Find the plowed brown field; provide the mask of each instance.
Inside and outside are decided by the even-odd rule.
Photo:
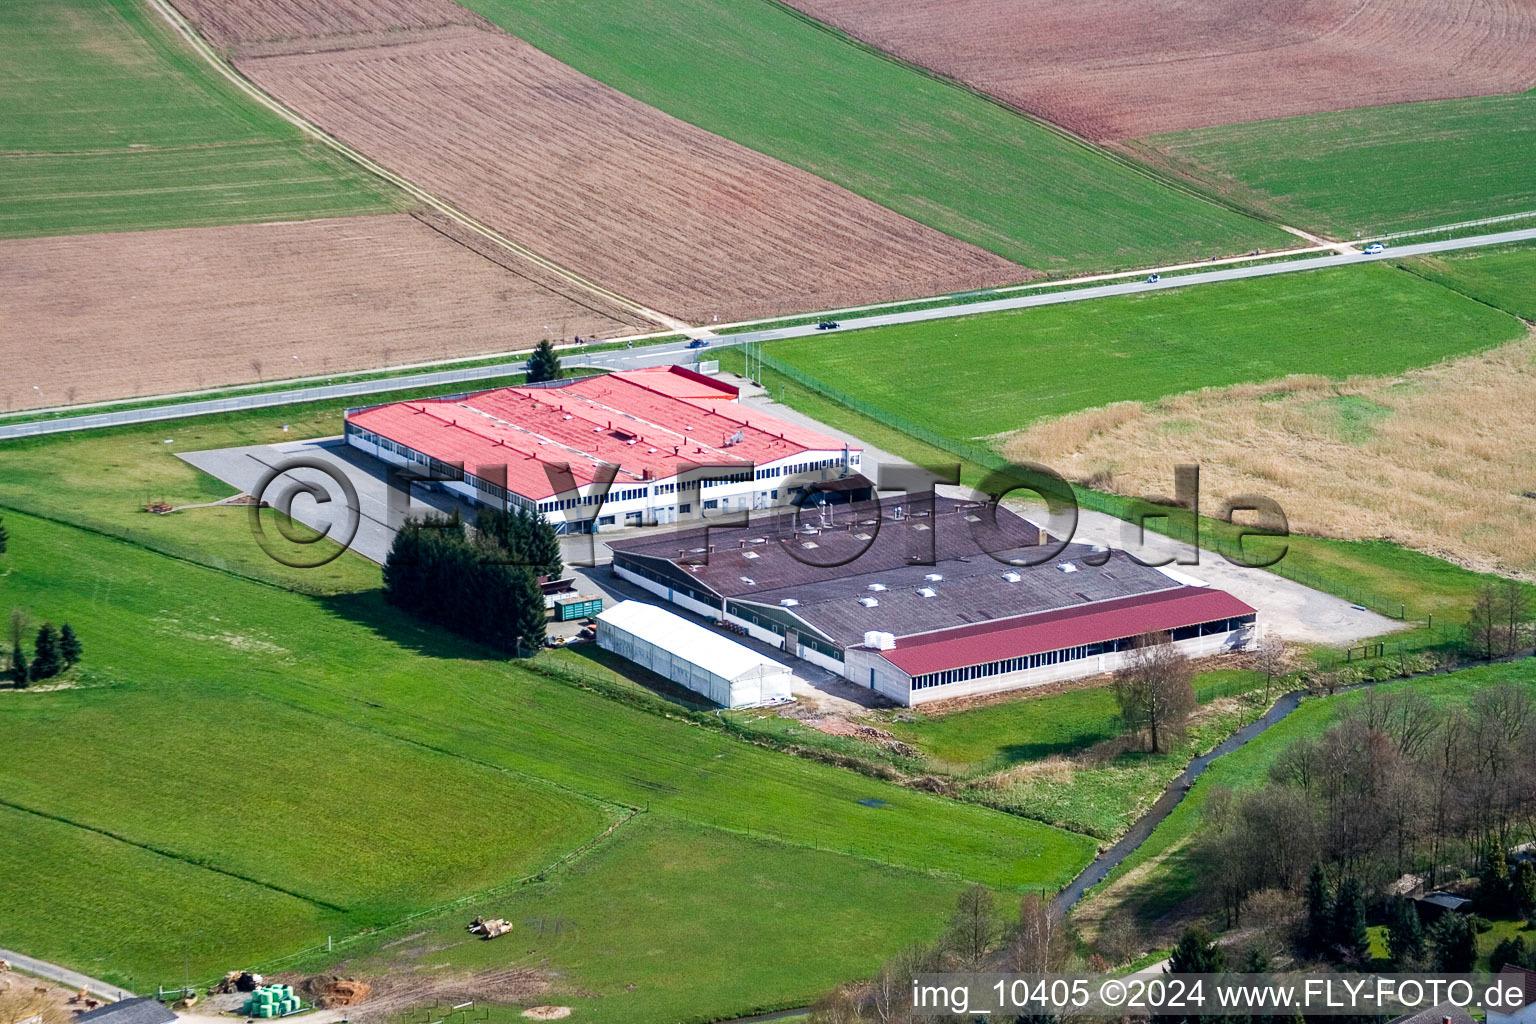
[[[1099,141],[1268,118],[1409,101],[1518,92],[1536,85],[1536,6],[1526,0],[1112,0],[787,0],[795,7],[887,52],[968,84],[1018,108]]]
[[[323,41],[357,37],[381,37],[384,33],[407,39],[407,34],[447,26],[486,26],[486,21],[450,0],[265,0],[259,3],[231,2],[224,0],[178,0],[177,6],[196,23],[206,38],[226,52],[239,53],[259,48],[269,52],[276,49],[302,50],[323,48]]]
[[[700,322],[798,311],[1026,280],[1032,273],[1002,258],[928,228],[812,175],[682,122],[593,80],[495,27],[387,31],[398,0],[352,1],[366,11],[353,20],[359,34],[344,47],[334,39],[325,47],[290,46],[288,54],[236,57],[240,71],[328,132],[539,254],[654,309]],[[301,29],[305,18],[290,0],[183,1],[190,17],[222,26],[231,47],[267,46],[266,36]],[[316,19],[318,31],[334,31],[334,10]],[[439,24],[446,13],[434,5],[421,20]],[[248,35],[229,26],[253,25]]]
[[[22,408],[188,390],[238,382],[338,372],[529,347],[545,335],[615,336],[653,327],[552,281],[530,280],[524,262],[508,259],[504,268],[423,220],[394,215],[293,223],[40,238],[0,242],[0,364],[11,368],[0,387],[0,408]]]

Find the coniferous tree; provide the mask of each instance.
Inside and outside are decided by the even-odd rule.
[[[528,383],[538,383],[560,379],[563,374],[561,361],[550,340],[546,338],[540,341],[526,363],[526,379]]]
[[[61,628],[59,640],[59,649],[67,667],[72,667],[80,661],[83,654],[83,647],[72,627],[69,623],[65,623]]]
[[[1528,921],[1536,917],[1536,865],[1530,860],[1522,860],[1517,868],[1512,885],[1513,889],[1513,901],[1518,915]]]
[[[1405,971],[1417,969],[1423,963],[1425,948],[1425,937],[1421,919],[1416,906],[1412,900],[1398,895],[1390,904],[1387,931],[1387,946],[1390,959],[1394,970]]]
[[[1532,962],[1532,953],[1527,947],[1522,935],[1504,939],[1496,945],[1490,956],[1489,972],[1498,974],[1506,964],[1529,969]]]
[[[1493,917],[1503,917],[1513,910],[1514,894],[1510,881],[1510,867],[1505,849],[1494,840],[1489,840],[1485,854],[1484,866],[1479,879],[1475,902],[1480,913]]]
[[[23,648],[23,639],[26,626],[26,617],[20,608],[13,608],[10,615],[10,677],[15,687],[24,689],[29,679],[29,664]]]
[[[60,651],[58,633],[51,623],[45,622],[40,626],[36,637],[33,662],[30,672],[30,678],[36,680],[52,678],[64,670],[64,660]]]
[[[1345,963],[1361,965],[1369,960],[1369,943],[1366,922],[1366,911],[1362,887],[1358,881],[1350,877],[1341,883],[1333,906],[1329,945],[1334,954]]]
[[[517,601],[516,614],[511,627],[522,651],[527,653],[544,646],[548,617],[543,605],[543,593],[538,584],[537,578],[530,571],[518,569],[514,572],[521,581],[521,600]]]
[[[1429,941],[1434,953],[1434,966],[1437,971],[1448,973],[1469,973],[1477,960],[1476,934],[1468,916],[1448,911],[1430,928]]]
[[[1333,899],[1322,866],[1314,863],[1304,894],[1305,914],[1302,936],[1303,951],[1307,956],[1320,957],[1326,950],[1330,934],[1333,915]]]
[[[1227,965],[1225,953],[1216,944],[1213,937],[1204,927],[1197,925],[1187,928],[1170,954],[1167,970],[1168,974],[1213,974],[1225,972]]]

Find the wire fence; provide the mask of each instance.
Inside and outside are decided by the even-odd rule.
[[[753,354],[763,368],[872,420],[991,474],[1018,476],[1020,468],[992,450],[972,442],[951,438],[881,407],[843,391],[790,364],[762,351]],[[1223,554],[1229,545],[1221,545],[1221,529],[1230,525],[1218,520],[1202,520],[1197,530],[1196,517],[1186,509],[1161,505],[1145,500],[1103,493],[1074,485],[1071,489],[1078,507],[1134,521],[1145,515],[1148,528],[1186,543],[1197,544],[1197,534],[1205,534],[1199,539]],[[1325,576],[1293,566],[1282,559],[1267,570],[1303,586],[1339,597],[1350,603],[1400,621],[1433,622],[1428,615],[1417,615],[1402,601],[1332,576]]]

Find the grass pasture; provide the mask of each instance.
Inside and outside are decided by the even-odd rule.
[[[163,925],[121,950],[29,894],[69,888],[89,894],[100,876],[75,874],[72,860],[41,861],[26,855],[44,831],[58,847],[118,836],[114,856],[135,864],[115,898],[129,909],[154,900],[187,868],[201,873],[195,890],[243,892],[230,878],[245,879],[268,902],[289,893],[239,949],[241,962],[256,963],[299,950],[327,934],[342,936],[513,881],[588,841],[621,813],[783,850],[768,859],[779,890],[799,879],[785,864],[853,864],[870,879],[895,875],[921,899],[893,900],[870,911],[896,923],[845,959],[826,960],[817,933],[799,935],[800,961],[722,964],[738,974],[711,999],[751,987],[763,1005],[809,994],[785,981],[815,958],[817,972],[844,978],[894,950],[900,937],[939,927],[934,912],[968,879],[1012,890],[1059,887],[1089,860],[1092,841],[1020,819],[777,753],[527,671],[419,626],[385,606],[373,591],[308,596],[7,509],[12,550],[3,559],[0,598],[35,618],[72,622],[87,647],[72,690],[0,694],[0,747],[26,752],[3,769],[6,797],[54,820],[0,834],[0,860],[15,867],[0,882],[0,899],[32,910],[13,930],[29,938],[28,951],[123,981],[180,979],[184,945],[195,978],[226,970],[229,949],[195,938],[244,913],[234,895]],[[619,971],[651,982],[655,1000],[687,1002],[698,994],[680,975],[654,975],[652,949],[602,947]],[[800,920],[847,920],[869,908],[829,883],[814,893],[814,907],[794,909]],[[678,866],[702,863],[692,845],[665,852]],[[743,892],[716,892],[723,918]],[[572,881],[572,899],[602,902]],[[772,886],[744,878],[744,893]]]
[[[1230,193],[1235,199],[1290,224],[1342,239],[1419,228],[1536,210],[1536,90],[1524,93],[1374,107],[1207,128],[1147,137],[1131,143],[1132,150]]]
[[[472,0],[466,5],[567,64],[668,114],[821,176],[906,216],[1045,273],[1140,266],[1287,246],[1294,237],[1174,188],[984,98],[936,80],[856,44],[778,4],[752,0],[622,0],[618,2]]]
[[[393,190],[254,104],[198,61],[138,0],[62,0],[50,3],[6,5],[0,13],[0,90],[7,98],[7,115],[0,127],[0,238],[297,219],[393,210],[401,202]]]
[[[1367,265],[1243,280],[1077,304],[1073,303],[770,343],[767,353],[880,407],[956,439],[984,439],[1040,420],[1120,401],[1146,401],[1200,388],[1263,381],[1294,374],[1315,374],[1340,379],[1363,371],[1391,373],[1492,347],[1520,337],[1525,329],[1516,318],[1389,267]],[[1384,345],[1383,325],[1401,325]]]
[[[572,1021],[622,1024],[637,1021],[714,1020],[812,1002],[839,981],[874,973],[883,958],[877,950],[933,940],[952,906],[958,888],[948,880],[875,866],[843,855],[816,852],[644,815],[616,839],[541,884],[527,887],[508,898],[479,901],[451,914],[411,924],[412,942],[364,954],[352,962],[363,970],[475,973],[505,968],[509,944],[476,942],[463,933],[467,915],[502,916],[517,923],[510,954],[521,966],[558,965],[559,975],[538,1002],[573,1007]],[[492,1011],[492,1021],[521,1022],[516,1006]],[[814,950],[804,940],[816,935]]]

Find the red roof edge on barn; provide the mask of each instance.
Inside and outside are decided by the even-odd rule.
[[[915,676],[1007,659],[1180,628],[1209,621],[1255,614],[1255,609],[1222,590],[1184,587],[980,624],[949,629],[898,639],[896,648],[879,652],[884,658],[909,675]]]

